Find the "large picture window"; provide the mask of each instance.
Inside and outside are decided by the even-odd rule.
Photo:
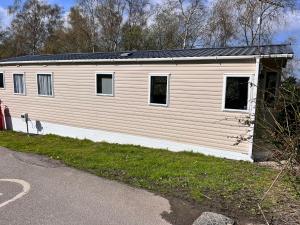
[[[224,104],[223,102],[224,106],[223,105],[224,110],[234,110],[245,111],[249,110],[249,98],[250,80],[250,76],[225,76],[225,83]]]
[[[15,94],[25,95],[25,85],[24,74],[13,74],[14,91]]]
[[[164,106],[168,105],[168,91],[169,79],[169,75],[150,75],[150,85],[149,102],[150,104],[159,105],[164,105]]]
[[[112,96],[113,94],[113,74],[111,73],[102,73],[100,74],[96,74],[96,91],[97,95],[105,95]]]
[[[38,91],[38,95],[43,96],[53,96],[53,89],[52,78],[52,74],[37,74],[37,81]]]
[[[0,88],[4,88],[4,73],[1,73],[0,71]]]

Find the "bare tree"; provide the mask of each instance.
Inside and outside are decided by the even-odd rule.
[[[300,88],[297,84],[296,78],[292,77],[288,77],[281,85],[278,95],[277,93],[267,89],[262,95],[265,100],[259,106],[258,112],[264,112],[265,115],[257,118],[256,123],[257,128],[255,129],[263,132],[257,132],[258,134],[254,139],[261,139],[261,142],[257,141],[255,143],[262,143],[258,147],[261,149],[265,148],[272,153],[272,159],[279,163],[281,168],[276,177],[267,189],[258,203],[258,207],[264,216],[262,204],[277,181],[281,178],[283,174],[287,174],[294,185],[296,193],[300,194],[300,191],[297,186],[297,178],[300,174],[299,166],[300,164]],[[270,98],[274,101],[273,107],[270,107]],[[293,218],[289,218],[289,222],[286,224],[293,224]],[[267,225],[269,223],[266,217],[264,217]]]
[[[101,35],[100,33],[103,48],[107,51],[116,51],[119,46],[119,44],[121,40],[121,27],[124,15],[125,3],[123,0],[106,0],[102,2],[97,11],[96,16],[99,21],[99,23],[101,27]]]
[[[271,220],[276,223],[270,223],[268,217],[272,212],[268,210],[266,215],[265,213],[263,203],[269,196],[272,196],[271,191],[276,186],[277,180],[288,177],[293,185],[295,193],[300,194],[300,188],[298,179],[300,175],[300,86],[295,77],[290,76],[283,81],[278,90],[276,87],[276,81],[277,77],[273,74],[273,80],[269,76],[269,82],[266,84],[267,76],[266,74],[260,77],[258,85],[259,88],[257,97],[254,101],[256,102],[256,119],[252,114],[237,118],[241,126],[250,127],[255,124],[255,130],[254,134],[247,134],[236,137],[236,145],[245,142],[250,142],[253,144],[254,156],[261,155],[261,152],[268,153],[269,160],[275,161],[276,164],[271,163],[271,165],[276,166],[279,170],[272,182],[269,184],[261,194],[261,198],[257,202],[257,206],[264,220],[266,225],[277,224],[298,224],[299,218],[293,218],[291,214],[281,215],[276,208]],[[252,86],[256,85],[251,83]]]
[[[5,32],[2,25],[2,19],[0,16],[0,60],[4,55],[4,53],[3,52],[5,48],[4,43],[5,36]]]
[[[127,22],[127,24],[137,26],[137,25],[143,27],[147,25],[148,19],[151,14],[152,5],[149,0],[125,0],[126,2],[126,9],[128,17]]]
[[[11,4],[8,8],[10,14],[14,14],[18,12],[21,8],[23,3],[23,0],[14,0],[12,4],[12,6]]]
[[[211,7],[208,19],[206,25],[206,27],[203,38],[204,43],[206,46],[221,47],[227,46],[234,42],[236,35],[236,30],[237,30],[235,17],[233,11],[234,5],[232,1],[223,0],[214,1]]]
[[[89,22],[87,18],[83,16],[79,8],[77,7],[73,7],[75,8],[71,8],[68,21],[70,26],[66,28],[66,40],[63,42],[67,43],[64,46],[68,48],[67,51],[84,52],[86,52],[94,50],[92,46],[96,46],[92,44],[94,40],[94,37],[89,28]]]
[[[156,49],[169,49],[180,48],[182,47],[181,43],[180,34],[180,19],[178,15],[177,8],[177,2],[165,2],[164,4],[159,6],[156,11],[154,18],[153,24],[151,24],[150,30],[151,34],[151,38],[153,42],[153,47]]]
[[[147,44],[148,23],[150,15],[152,14],[152,10],[153,6],[149,0],[126,0],[126,9],[125,7],[127,17],[124,21],[122,28],[122,48],[126,50],[136,50],[145,49]]]
[[[100,30],[99,32],[100,27],[99,22],[97,19],[97,17],[98,11],[101,5],[102,0],[77,0],[77,4],[83,16],[87,21],[87,28],[89,32],[91,37],[89,45],[92,52],[95,52],[95,50],[97,46],[97,38],[99,34]]]
[[[55,30],[60,28],[63,22],[61,16],[61,8],[56,5],[49,5],[42,2],[38,0],[28,0],[19,6],[19,8],[15,7],[13,12],[11,13],[15,13],[14,18],[9,29],[11,38],[10,39],[14,41],[15,55],[24,54],[35,54],[41,52],[48,38],[53,34]]]
[[[181,22],[182,32],[180,36],[182,41],[182,48],[184,49],[188,47],[193,47],[200,35],[205,19],[204,15],[205,15],[204,5],[202,4],[202,0],[178,0],[179,15],[181,19]]]
[[[82,14],[78,7],[72,7],[68,16],[68,24],[60,29],[56,30],[46,43],[44,50],[43,48],[43,53],[49,53],[54,54],[58,53],[75,52],[88,52],[92,51],[91,47],[92,39],[87,20]]]
[[[205,17],[205,8],[201,0],[167,0],[159,7],[155,16],[154,25],[151,26],[153,32],[157,37],[159,42],[167,45],[165,46],[177,46],[175,42],[179,41],[180,45],[177,47],[184,48],[189,48],[194,47],[196,43],[200,41],[202,34],[204,30],[206,18]],[[169,39],[173,43],[166,43]],[[162,33],[159,36],[159,30]],[[173,35],[169,32],[175,32]],[[154,30],[157,29],[157,31]]]
[[[245,43],[247,45],[258,45],[261,37],[262,43],[267,43],[271,42],[273,36],[274,24],[281,22],[284,14],[284,10],[293,8],[295,4],[295,0],[287,0],[283,1],[279,0],[234,0],[237,20],[237,28],[239,28],[240,40],[241,43]],[[260,18],[260,21],[257,19]]]
[[[2,43],[5,33],[2,23],[2,19],[0,16],[0,45]]]
[[[288,61],[286,67],[283,71],[283,77],[286,78],[297,75],[300,75],[300,60],[299,56],[295,55],[294,55],[293,59]],[[292,36],[289,36],[285,42],[285,43],[290,44],[292,46],[296,44],[297,42],[297,38]]]

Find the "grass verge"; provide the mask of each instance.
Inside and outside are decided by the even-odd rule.
[[[164,150],[153,149],[137,146],[127,145],[111,144],[103,142],[94,142],[87,140],[80,140],[52,135],[38,136],[26,136],[25,134],[13,132],[0,132],[0,146],[6,147],[17,151],[33,153],[45,155],[63,162],[67,165],[83,170],[88,171],[99,176],[114,180],[120,181],[136,187],[143,188],[167,196],[175,197],[200,204],[204,201],[218,202],[218,208],[229,208],[233,211],[239,212],[242,211],[251,214],[255,214],[256,202],[262,195],[277,174],[274,170],[246,162],[228,160],[187,152],[175,153]],[[290,189],[289,183],[282,178],[277,186],[276,191],[270,201],[265,202],[268,207],[272,207],[280,198],[280,193]]]

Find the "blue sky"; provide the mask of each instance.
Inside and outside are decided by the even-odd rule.
[[[286,15],[286,20],[287,22],[276,27],[277,29],[276,34],[274,39],[274,43],[282,43],[286,41],[289,37],[292,37],[296,39],[296,43],[293,43],[293,48],[295,52],[296,57],[300,59],[300,0],[296,0],[297,2],[297,6],[295,11]],[[3,22],[5,23],[9,23],[9,17],[6,16],[5,9],[6,7],[12,4],[13,0],[0,0],[0,16]],[[55,3],[63,7],[66,12],[68,11],[71,6],[75,4],[76,0],[48,0],[49,3]],[[300,75],[300,67],[299,69],[299,77]],[[157,0],[155,0],[155,2],[160,2]]]

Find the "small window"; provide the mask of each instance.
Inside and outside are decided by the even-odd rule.
[[[235,76],[226,76],[226,81],[225,98],[225,102],[224,109],[227,110],[227,109],[232,110],[248,110],[248,101],[249,83],[250,77],[248,76],[243,76],[239,77]]]
[[[167,105],[168,103],[168,85],[169,75],[150,75],[150,91],[149,102],[150,104],[159,105]]]
[[[43,96],[53,96],[52,78],[52,74],[37,74],[37,81],[38,91],[38,95]]]
[[[277,85],[277,79],[278,77],[276,72],[267,72],[266,75],[265,93],[264,99],[266,104],[269,106],[273,106],[275,102],[276,93]]]
[[[112,96],[113,94],[113,74],[106,74],[102,73],[104,74],[96,74],[96,93],[99,95],[105,95]]]
[[[4,88],[4,73],[0,73],[0,88]]]
[[[25,95],[25,87],[24,74],[13,74],[14,89],[14,93],[16,94]]]

